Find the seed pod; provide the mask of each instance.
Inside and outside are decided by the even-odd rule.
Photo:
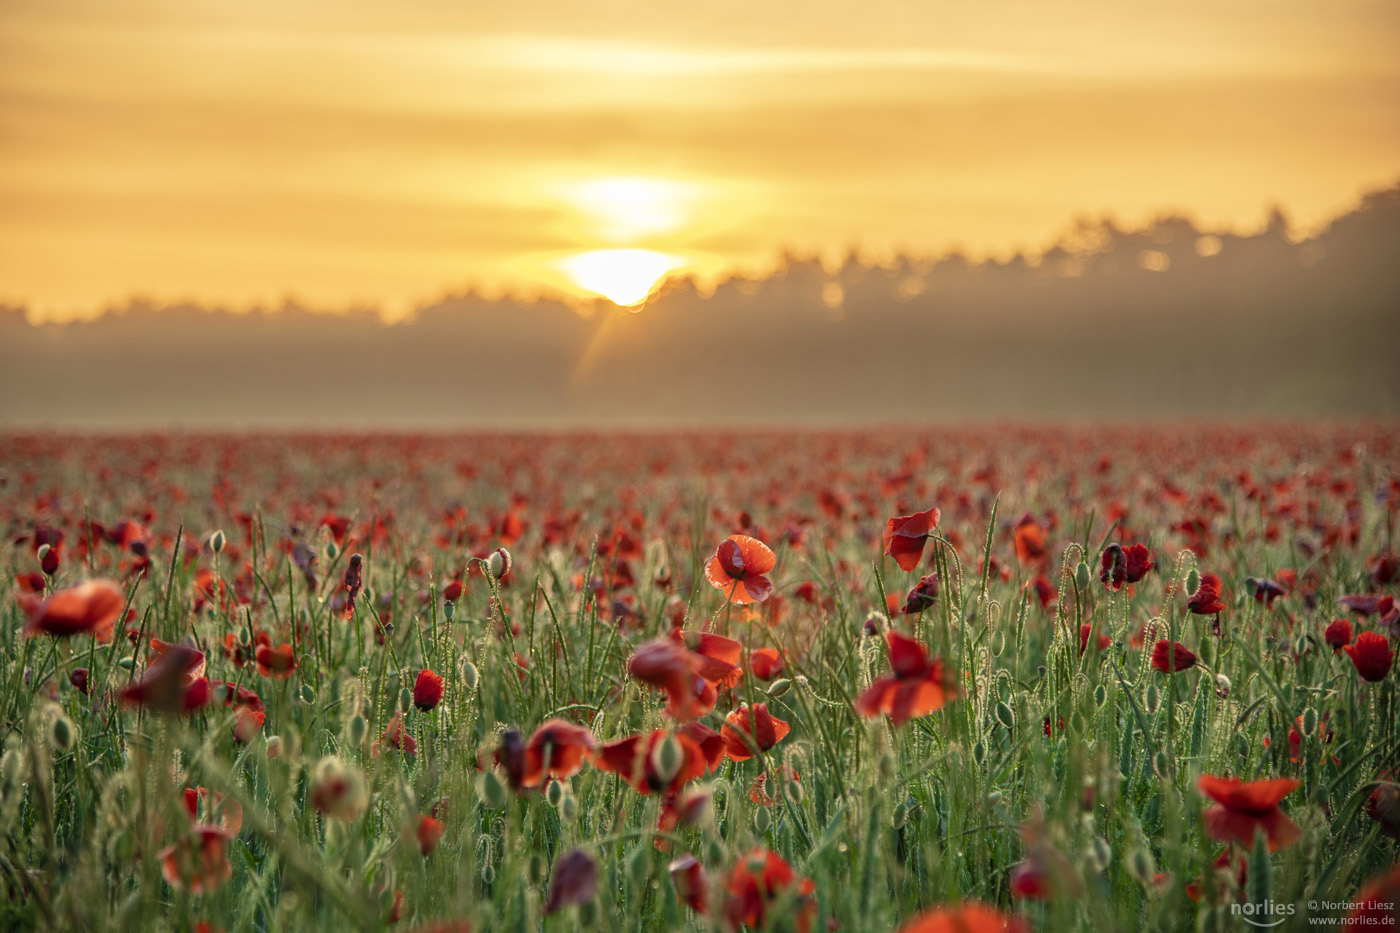
[[[975,762],[979,765],[983,764],[986,754],[986,747],[980,740],[973,745],[973,757]]]
[[[801,782],[797,780],[787,780],[784,785],[784,792],[790,802],[796,806],[800,806],[805,798],[805,791]]]
[[[480,875],[483,883],[488,886],[493,884],[495,879],[495,871],[494,866],[489,862],[485,862],[480,869]]]
[[[1164,779],[1170,779],[1172,775],[1172,763],[1170,758],[1165,751],[1158,751],[1153,760],[1153,768],[1156,775]]]
[[[499,581],[509,574],[512,568],[512,556],[506,548],[500,547],[493,551],[487,558],[487,568],[492,578]]]
[[[1129,855],[1126,866],[1130,875],[1141,884],[1145,886],[1151,883],[1155,874],[1155,862],[1150,852],[1146,848],[1140,847],[1133,850]]]
[[[891,751],[886,750],[880,757],[878,763],[878,768],[881,778],[887,780],[891,779],[895,776],[897,769],[897,761],[894,755]]]
[[[326,552],[328,559],[334,561],[340,551],[334,540],[327,543]]]
[[[572,822],[577,815],[577,799],[571,794],[566,794],[563,799],[559,808],[561,820],[565,822]]]
[[[1102,837],[1093,837],[1089,851],[1089,860],[1096,872],[1101,873],[1105,871],[1111,860],[1111,849],[1106,839]]]
[[[410,688],[404,687],[399,691],[398,704],[400,710],[406,712],[413,706],[413,693]]]
[[[348,726],[348,737],[351,745],[360,745],[364,741],[368,731],[368,724],[364,716],[357,713],[350,720]]]
[[[453,619],[455,612],[455,604],[449,601],[445,601],[442,607],[443,614],[445,621],[450,621]]]
[[[547,863],[544,857],[539,852],[535,852],[530,855],[528,863],[528,875],[531,885],[538,885],[543,883],[546,873]]]
[[[987,805],[990,807],[996,807],[1003,799],[1003,794],[999,791],[993,790],[987,794],[986,799]]]
[[[53,718],[50,727],[50,740],[56,751],[66,752],[72,748],[77,738],[77,732],[72,722],[65,716],[61,714]]]
[[[894,808],[892,815],[892,822],[894,830],[900,830],[906,825],[909,813],[909,811],[906,803],[902,802]]]
[[[314,688],[311,684],[307,683],[302,685],[300,692],[300,697],[303,702],[309,705],[313,705],[316,701],[317,695]]]

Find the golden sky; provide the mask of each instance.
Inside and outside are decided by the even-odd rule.
[[[245,306],[294,298],[315,305],[377,304],[394,313],[450,290],[567,288],[629,298],[666,271],[762,270],[785,248],[834,255],[855,244],[875,255],[961,247],[977,256],[1044,247],[1079,214],[1109,212],[1132,224],[1162,209],[1184,210],[1206,223],[1257,227],[1269,202],[1283,203],[1304,227],[1350,206],[1360,191],[1400,178],[1400,6],[1392,0],[1180,0],[1159,4],[1103,0],[953,3],[919,0],[666,3],[535,0],[506,3],[247,0],[8,0],[0,5],[0,303],[23,304],[39,317],[83,316],[134,295]]]

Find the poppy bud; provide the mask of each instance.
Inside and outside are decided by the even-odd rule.
[[[1005,639],[1003,631],[997,630],[992,635],[990,644],[993,655],[997,657],[1001,656],[1005,647]]]
[[[89,685],[90,673],[88,669],[84,667],[74,669],[70,674],[70,682],[74,688],[85,695],[89,693]]]
[[[41,568],[45,575],[52,577],[57,571],[60,565],[60,560],[59,553],[53,549],[49,544],[43,544],[38,550],[37,554]]]
[[[493,551],[487,558],[487,568],[492,578],[499,581],[509,574],[512,568],[512,556],[506,548],[500,547]]]
[[[571,822],[577,816],[577,802],[575,797],[571,794],[565,795],[559,808],[561,820],[565,822]]]
[[[979,740],[973,747],[973,757],[975,762],[980,765],[985,761],[986,749],[984,743]]]
[[[897,762],[893,753],[887,750],[880,757],[878,761],[878,768],[880,776],[886,780],[892,779],[896,773],[897,767]]]
[[[1102,683],[1095,687],[1093,695],[1096,707],[1103,707],[1106,702],[1107,696],[1106,688]]]
[[[224,533],[221,529],[215,531],[210,539],[210,547],[213,553],[217,554],[221,554],[224,549],[226,542],[226,538]]]
[[[463,683],[469,691],[475,690],[479,681],[479,672],[475,665],[467,658],[461,665],[461,671]]]
[[[1311,737],[1316,733],[1318,724],[1318,713],[1313,707],[1307,707],[1303,712],[1301,719],[1301,723],[1302,727],[1301,732],[1304,737]]]
[[[892,825],[895,830],[900,830],[906,825],[908,816],[908,807],[905,802],[901,802],[895,808],[892,814]]]
[[[489,862],[485,862],[480,869],[480,874],[483,884],[489,886],[493,884],[495,879],[495,871],[494,866]]]
[[[401,711],[407,712],[413,705],[413,693],[411,689],[404,687],[399,691],[398,706]]]
[[[118,660],[117,664],[124,670],[131,671],[134,667],[134,657],[130,656],[124,656]]]
[[[784,678],[779,678],[770,685],[766,692],[768,696],[775,699],[783,696],[790,690],[792,683],[790,679]]]
[[[1091,570],[1086,562],[1080,561],[1077,566],[1075,573],[1075,580],[1076,588],[1081,591],[1087,590],[1090,584],[1091,578]]]
[[[767,808],[761,807],[754,810],[753,818],[753,825],[755,832],[761,836],[767,833],[771,826],[771,820]]]
[[[478,780],[478,792],[484,805],[490,809],[504,810],[510,801],[506,789],[494,771],[485,771]]]
[[[558,779],[552,779],[549,783],[546,790],[546,797],[551,806],[558,808],[561,804],[564,797],[565,790],[563,785]]]
[[[1160,694],[1155,683],[1150,683],[1147,688],[1144,698],[1144,706],[1147,713],[1152,714],[1156,713],[1160,704]]]
[[[66,752],[71,748],[76,739],[76,733],[72,722],[65,716],[61,714],[55,716],[50,725],[50,740],[53,746],[57,751]]]
[[[1260,581],[1253,577],[1247,577],[1245,583],[1245,587],[1247,594],[1251,597],[1255,597],[1260,587]]]
[[[302,701],[308,705],[313,705],[316,701],[316,692],[310,683],[303,684],[300,690],[300,697]]]
[[[1194,594],[1199,590],[1201,581],[1200,575],[1197,569],[1193,567],[1188,573],[1185,584],[1185,592],[1188,594]]]
[[[994,807],[1000,803],[1004,798],[1002,792],[993,790],[986,795],[986,802],[989,807]]]
[[[1013,710],[1004,702],[998,702],[995,709],[996,718],[1006,729],[1010,730],[1014,728],[1015,720]]]
[[[724,845],[718,837],[712,835],[706,844],[706,851],[704,861],[713,865],[722,863],[726,860],[727,854]]]
[[[283,751],[283,741],[280,736],[272,735],[266,737],[265,742],[268,759],[278,758]]]
[[[327,544],[326,553],[329,559],[333,561],[338,556],[339,550],[334,541],[332,541]]]
[[[1145,886],[1151,883],[1155,875],[1155,862],[1150,852],[1145,848],[1136,848],[1129,856],[1126,867],[1130,875],[1141,884]]]
[[[805,798],[805,792],[802,783],[797,780],[789,780],[785,782],[784,791],[789,801],[795,805],[800,806]]]
[[[348,737],[351,745],[360,745],[365,739],[368,729],[368,724],[364,716],[357,714],[350,719],[348,726]]]
[[[1153,763],[1154,773],[1160,777],[1168,779],[1172,776],[1172,763],[1167,753],[1163,751],[1159,751],[1154,758]]]
[[[395,628],[392,622],[387,621],[382,623],[382,630],[383,634],[386,638],[390,638],[394,635]]]

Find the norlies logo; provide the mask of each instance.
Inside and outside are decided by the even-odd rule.
[[[1231,913],[1256,927],[1267,928],[1278,926],[1296,913],[1296,905],[1292,903],[1279,903],[1271,901],[1266,901],[1259,903],[1231,904]]]

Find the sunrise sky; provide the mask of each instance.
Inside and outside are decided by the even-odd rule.
[[[1046,246],[1077,214],[1109,212],[1132,224],[1162,209],[1184,210],[1205,223],[1258,227],[1270,202],[1284,204],[1303,229],[1351,205],[1361,190],[1400,178],[1400,5],[1390,0],[1180,0],[1167,4],[1115,2],[713,2],[701,5],[537,0],[494,5],[431,0],[398,3],[169,0],[10,0],[0,5],[0,303],[25,306],[38,318],[85,317],[134,295],[241,306],[295,299],[317,305],[375,304],[395,314],[451,289],[564,289],[630,301],[666,272],[762,271],[785,248],[836,254],[855,244],[875,255],[961,247],[978,256]]]

